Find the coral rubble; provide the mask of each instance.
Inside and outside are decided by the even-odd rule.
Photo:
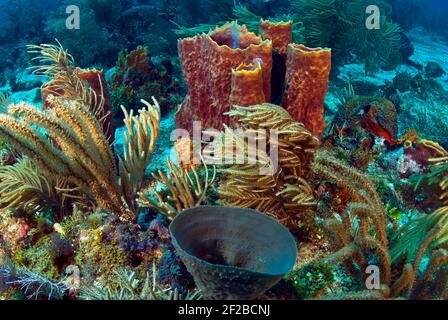
[[[195,1],[173,0],[142,4],[137,1],[83,1],[83,29],[71,32],[58,28],[65,22],[53,11],[49,22],[43,23],[40,11],[27,0],[13,0],[16,8],[6,5],[0,31],[0,57],[0,120],[0,299],[168,300],[219,299],[310,299],[333,300],[448,299],[448,167],[446,51],[448,47],[420,29],[407,32],[392,21],[388,0],[379,2],[381,29],[364,28],[365,0],[293,0],[251,1],[238,5],[233,1]],[[17,32],[23,33],[23,19],[17,13],[28,3],[33,17],[39,20],[20,42],[12,39],[15,18]],[[31,61],[12,47],[25,40],[46,41],[43,30],[61,36],[62,42],[28,46]],[[78,63],[60,43],[69,43]],[[178,57],[174,57],[176,34],[186,38],[177,40]],[[241,22],[220,22],[231,16]],[[179,30],[169,30],[173,22]],[[181,26],[202,23],[193,28]]]

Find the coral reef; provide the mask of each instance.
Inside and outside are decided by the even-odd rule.
[[[445,34],[433,35],[392,14],[401,5],[386,0],[375,3],[381,9],[380,29],[366,29],[367,0],[339,0],[201,1],[169,0],[142,1],[80,0],[81,30],[65,28],[67,1],[11,1],[0,6],[0,299],[51,300],[192,300],[206,298],[243,298],[263,300],[320,299],[403,300],[448,299],[448,158],[447,115],[448,91]],[[21,48],[27,43],[46,43],[57,36],[56,44],[28,45],[29,56]],[[395,23],[399,19],[405,31]]]

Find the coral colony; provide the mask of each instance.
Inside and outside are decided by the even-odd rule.
[[[46,37],[24,33],[23,42],[48,43],[57,36],[54,44],[31,44],[12,61],[2,61],[0,94],[0,300],[160,300],[237,299],[259,300],[448,299],[448,139],[446,61],[448,38],[433,40],[425,29],[400,27],[390,16],[393,5],[368,6],[364,0],[335,0],[247,1],[237,5],[232,1],[199,1],[201,10],[189,1],[156,1],[151,6],[129,1],[83,1],[81,7],[70,6],[66,31],[60,31],[62,21],[56,10],[44,29],[35,29]],[[7,6],[4,13],[13,20],[15,12]],[[0,38],[6,38],[10,28],[5,23]],[[2,49],[13,50],[11,42],[5,40]],[[20,63],[35,72],[20,71]],[[88,20],[75,21],[85,13]],[[184,307],[183,313],[197,312]],[[149,28],[148,18],[157,27]]]

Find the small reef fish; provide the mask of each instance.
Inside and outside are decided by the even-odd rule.
[[[376,119],[376,115],[378,111],[378,108],[374,106],[370,105],[366,106],[361,114],[361,120],[359,121],[359,125],[370,133],[374,136],[380,137],[384,139],[391,145],[397,145],[398,143],[393,137],[389,130],[385,129]]]

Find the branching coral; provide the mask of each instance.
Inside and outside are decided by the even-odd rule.
[[[156,184],[141,193],[138,201],[141,206],[151,208],[164,215],[171,220],[179,213],[185,209],[196,207],[204,203],[208,194],[209,190],[214,184],[216,177],[216,168],[213,166],[212,173],[205,163],[203,164],[204,174],[202,178],[194,166],[192,166],[191,173],[187,170],[168,161],[166,164],[169,172],[168,175],[161,171],[157,174],[153,174]],[[158,187],[157,182],[163,185],[166,190],[158,191],[155,189]],[[169,192],[166,197],[163,192]]]
[[[229,114],[253,134],[258,135],[258,140],[267,142],[266,149],[252,150],[246,137],[237,132],[227,131],[223,133],[223,138],[217,141],[224,144],[216,148],[222,148],[225,160],[234,157],[234,148],[226,148],[224,143],[230,143],[236,146],[236,150],[243,150],[242,159],[236,159],[235,164],[222,170],[226,176],[224,182],[219,189],[222,204],[236,207],[254,208],[271,215],[288,225],[293,226],[305,209],[315,207],[313,191],[306,179],[313,156],[320,143],[319,139],[314,136],[305,129],[302,124],[293,120],[286,110],[278,106],[267,104],[245,107],[235,107]],[[276,165],[265,151],[278,149],[278,170],[273,170]],[[267,131],[278,134],[277,138],[267,134]],[[264,175],[262,169],[269,169],[268,174]]]
[[[40,111],[34,107],[25,103],[11,106],[10,113],[19,119],[4,114],[0,119],[2,125],[1,134],[9,139],[16,150],[32,159],[43,173],[65,182],[73,184],[87,193],[91,193],[104,208],[114,213],[127,214],[118,189],[118,184],[114,179],[117,175],[113,155],[99,123],[87,107],[75,101],[71,101],[49,96],[48,101],[54,108],[44,111]],[[53,145],[32,126],[36,125],[47,131],[48,135],[59,144],[60,150]]]
[[[381,262],[383,284],[389,285],[391,280],[391,262],[388,252],[388,242],[386,231],[387,218],[380,199],[376,192],[372,183],[362,174],[356,170],[343,164],[326,152],[321,152],[316,155],[315,160],[312,166],[314,172],[320,176],[328,179],[340,187],[347,189],[350,193],[352,198],[352,202],[340,218],[330,218],[324,222],[324,227],[329,231],[332,236],[333,242],[338,251],[333,255],[326,259],[326,263],[336,263],[345,262],[353,258],[365,269],[367,260],[364,254],[370,250],[374,250],[377,254]],[[352,234],[353,222],[357,220],[357,232],[353,238]],[[354,271],[353,267],[349,268]]]

